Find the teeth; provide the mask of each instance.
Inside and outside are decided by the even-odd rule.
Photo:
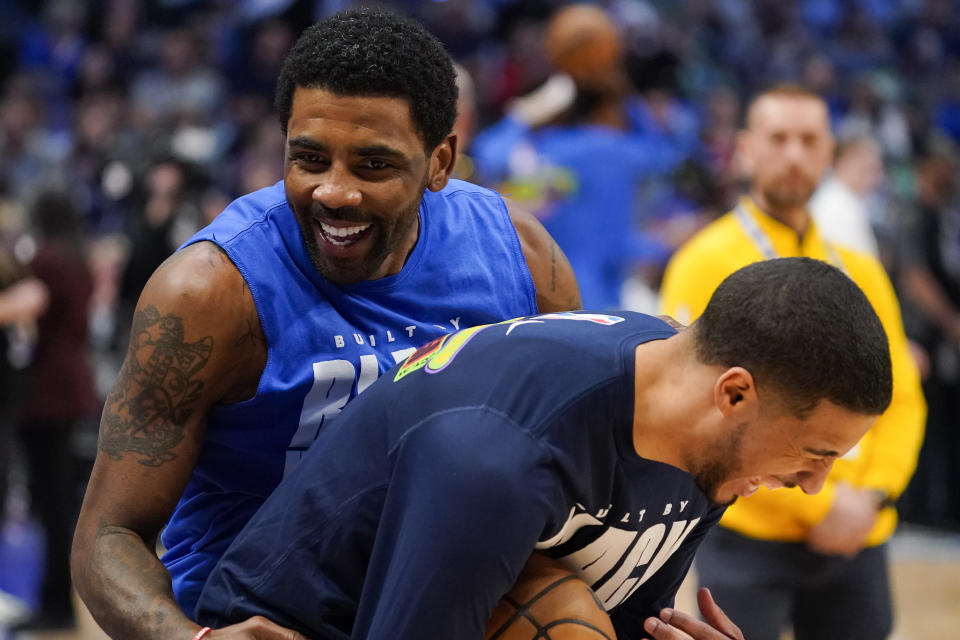
[[[332,226],[321,222],[320,225],[325,234],[330,237],[337,238],[343,238],[357,234],[367,229],[372,225],[368,224],[359,226],[341,228]]]

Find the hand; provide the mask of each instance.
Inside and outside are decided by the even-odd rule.
[[[705,621],[699,620],[688,614],[669,608],[662,609],[658,618],[650,617],[645,621],[644,628],[655,640],[683,640],[689,637],[695,640],[745,640],[742,632],[726,615],[715,602],[707,588],[700,588],[697,594],[698,606]]]
[[[309,640],[302,635],[293,630],[282,627],[260,616],[254,616],[240,623],[212,630],[204,636],[204,640]]]
[[[26,324],[34,322],[47,308],[49,301],[48,288],[38,278],[27,278],[12,285],[0,292],[0,324]]]
[[[810,529],[807,540],[807,546],[812,550],[827,555],[854,555],[863,547],[866,537],[873,528],[878,512],[876,495],[869,490],[855,488],[838,483],[833,504],[830,510],[822,521]]]

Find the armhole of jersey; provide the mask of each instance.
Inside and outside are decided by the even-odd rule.
[[[507,236],[512,246],[513,255],[523,279],[526,290],[527,298],[531,315],[539,312],[536,300],[536,288],[519,239],[519,234],[513,222],[503,197],[498,193],[494,192],[499,209],[507,226]]]
[[[268,334],[267,327],[262,313],[263,303],[259,286],[252,281],[246,267],[237,261],[234,250],[211,238],[203,239],[213,243],[223,251],[234,267],[240,274],[250,292],[266,343],[267,349],[267,355],[263,370],[258,381],[257,389],[253,397],[234,403],[214,406],[221,410],[229,410],[239,407],[243,407],[260,395],[262,391],[261,387],[272,362],[273,356],[273,342]]]

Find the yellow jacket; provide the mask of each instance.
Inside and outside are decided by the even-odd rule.
[[[812,221],[801,241],[792,229],[759,210],[749,198],[740,202],[769,241],[774,251],[781,257],[810,257],[834,263],[838,257],[846,272],[863,290],[886,330],[890,347],[893,372],[893,395],[891,405],[854,449],[835,463],[822,491],[810,497],[797,488],[770,490],[762,488],[751,497],[740,499],[726,511],[719,524],[744,535],[758,539],[799,542],[806,539],[809,528],[824,518],[831,507],[836,484],[840,482],[856,487],[884,490],[894,498],[904,490],[915,468],[926,419],[926,404],[922,394],[918,372],[909,351],[898,304],[891,284],[881,264],[872,256],[840,247],[834,250],[822,239]],[[712,293],[724,278],[742,266],[765,259],[762,250],[731,211],[707,226],[678,250],[668,264],[661,290],[661,311],[685,323],[693,322],[703,311]],[[896,511],[887,507],[880,514],[866,541],[868,547],[880,544],[891,536],[896,526]]]

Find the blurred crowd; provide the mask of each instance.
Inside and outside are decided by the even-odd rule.
[[[563,33],[548,47],[547,20],[564,2],[557,0],[398,0],[380,3],[419,19],[443,41],[460,65],[462,149],[459,176],[500,190],[538,214],[572,261],[588,307],[655,308],[660,276],[671,253],[700,226],[733,207],[742,186],[735,145],[745,99],[768,84],[788,82],[806,86],[826,98],[838,147],[836,167],[815,198],[815,216],[824,229],[845,212],[857,213],[838,233],[879,256],[896,286],[931,410],[918,473],[900,505],[904,520],[960,529],[960,209],[956,189],[960,135],[960,3],[956,0],[611,0],[600,3],[618,27],[614,52],[605,55],[604,38],[571,54],[563,52]],[[0,4],[0,366],[0,485],[7,522],[41,522],[50,548],[60,548],[94,451],[97,413],[125,348],[130,316],[141,288],[156,266],[235,197],[278,181],[282,177],[283,139],[273,111],[273,90],[283,56],[301,30],[318,18],[354,3],[345,0],[11,0]],[[555,134],[575,124],[577,136]],[[47,551],[48,566],[63,561]]]

